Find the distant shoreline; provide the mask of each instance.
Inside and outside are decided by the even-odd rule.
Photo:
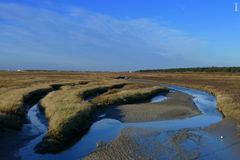
[[[62,73],[60,72],[67,73],[65,72],[74,73],[122,73],[129,72],[127,73],[138,72],[231,72],[233,73],[240,72],[240,67],[238,66],[224,67],[220,67],[212,66],[210,67],[188,67],[180,68],[182,67],[176,68],[166,68],[162,69],[162,68],[149,69],[145,69],[127,70],[112,71],[108,70],[70,70],[58,69],[60,70],[54,69],[8,69],[10,70],[4,69],[0,69],[0,72],[47,72],[54,73],[52,72]]]
[[[140,70],[136,72],[235,72],[233,73],[238,72],[240,72],[240,67],[195,67],[191,68],[178,68],[162,69],[154,69]]]

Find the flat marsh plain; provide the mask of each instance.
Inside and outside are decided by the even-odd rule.
[[[53,153],[58,152],[66,148],[67,145],[74,141],[74,137],[82,136],[89,128],[92,124],[91,119],[92,114],[96,108],[104,107],[114,105],[126,104],[142,102],[161,92],[166,91],[167,89],[158,85],[151,85],[136,83],[131,83],[125,80],[116,78],[117,77],[116,73],[74,73],[56,72],[50,73],[38,72],[29,72],[15,73],[3,72],[0,79],[1,83],[0,104],[0,111],[1,115],[0,120],[0,128],[20,129],[24,122],[27,110],[27,106],[36,103],[40,100],[39,104],[45,115],[48,121],[48,130],[43,139],[36,147],[36,151],[40,153]]]
[[[48,121],[48,130],[43,139],[36,147],[36,151],[40,153],[53,153],[58,152],[64,149],[70,141],[75,141],[71,138],[74,134],[77,137],[82,135],[88,130],[91,125],[91,117],[95,109],[108,106],[143,102],[155,95],[161,92],[167,91],[167,89],[158,85],[161,83],[171,84],[204,90],[216,95],[218,109],[222,112],[224,116],[235,119],[240,124],[240,73],[227,73],[223,72],[219,73],[216,72],[212,73],[195,72],[175,73],[155,72],[141,73],[137,72],[133,73],[88,72],[0,72],[0,131],[5,128],[19,130],[22,126],[26,119],[27,110],[26,106],[30,106],[38,102]],[[123,79],[125,77],[140,81],[147,81],[156,82],[156,85],[151,84],[134,82]]]

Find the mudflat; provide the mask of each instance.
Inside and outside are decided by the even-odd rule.
[[[194,116],[200,114],[200,112],[197,108],[193,101],[193,97],[190,96],[181,92],[169,92],[164,94],[167,98],[167,99],[161,102],[155,103],[151,103],[131,104],[116,106],[112,106],[101,109],[97,111],[98,118],[96,119],[99,120],[103,118],[110,118],[119,120],[123,122],[143,122],[150,121],[163,120],[176,119]]]

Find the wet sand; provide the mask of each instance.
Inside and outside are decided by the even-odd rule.
[[[166,130],[135,128],[124,128],[120,133],[117,138],[109,143],[105,143],[99,142],[95,151],[88,155],[83,159],[88,160],[120,160],[124,159],[128,160],[137,159],[142,160],[159,159],[178,160],[209,159],[213,159],[226,160],[224,159],[234,160],[238,159],[239,155],[240,143],[239,137],[237,136],[237,132],[239,132],[233,124],[232,120],[226,118],[223,122],[213,125],[204,129],[183,129],[175,131],[169,130],[171,131]],[[220,139],[220,135],[224,135],[224,139]],[[232,154],[233,150],[236,153]]]
[[[221,149],[223,150],[227,150],[231,149],[232,150],[237,154],[240,156],[240,127],[235,120],[234,120],[230,118],[224,118],[221,122],[214,124],[204,129],[205,131],[218,137],[221,138],[222,135],[223,137],[223,139],[220,139],[226,144],[226,148]]]
[[[146,137],[159,133],[157,132],[151,132],[147,130],[141,129],[126,128],[121,131],[121,132],[119,136],[113,141],[107,144],[100,144],[95,151],[83,159],[88,160],[101,160],[122,159],[130,160],[135,159],[140,159],[138,160],[148,159],[150,159],[146,157],[151,155],[147,154],[146,153],[146,149],[151,149],[146,146],[142,145],[138,145],[138,142],[142,139],[146,139]],[[143,151],[145,147],[146,148],[144,152],[146,154],[143,154],[142,149]],[[155,150],[156,149],[160,147],[154,146]],[[153,145],[149,146],[152,150]],[[135,134],[138,132],[140,134]],[[153,149],[151,154],[153,154]]]
[[[196,159],[199,157],[198,146],[200,142],[201,137],[198,135],[191,132],[191,130],[184,129],[176,132],[172,132],[168,131],[167,132],[151,129],[149,130],[137,128],[126,128],[121,131],[119,136],[113,141],[107,144],[103,144],[99,145],[95,151],[83,159],[88,160],[113,160],[111,159],[120,160],[130,160],[137,159],[141,160],[160,159],[185,160],[190,159]],[[195,145],[190,149],[186,149],[181,145],[185,142],[191,140]],[[164,141],[159,141],[158,137],[165,136]]]
[[[120,133],[116,139],[109,143],[103,144],[105,143],[100,142],[96,144],[97,149],[83,159],[90,160],[108,160],[114,159],[118,160],[124,159],[128,160],[137,159],[141,160],[150,159],[186,159],[195,159],[199,157],[199,153],[197,149],[200,141],[201,137],[192,133],[191,130],[186,129],[175,132],[172,132],[154,129],[130,128],[124,128]],[[193,97],[190,96],[181,92],[171,92],[164,94],[168,99],[162,102],[156,103],[149,103],[137,104],[125,105],[114,107],[109,107],[101,111],[97,111],[99,115],[105,114],[105,116],[98,119],[106,118],[110,118],[117,119],[123,122],[141,122],[161,120],[177,119],[189,117],[201,114],[200,113],[193,101]],[[180,145],[190,139],[195,143],[195,147],[191,150],[185,149]],[[160,142],[157,138],[161,135],[165,136],[167,137],[164,142]],[[169,149],[174,147],[174,150]]]
[[[191,96],[183,93],[181,92],[169,92],[164,95],[168,98],[165,101],[156,103],[131,104],[118,106],[111,106],[97,111],[97,115],[100,117],[96,119],[99,120],[103,118],[109,118],[116,119],[122,122],[143,122],[152,121],[163,120],[176,119],[194,116],[200,114],[200,113],[193,101]]]
[[[224,119],[220,122],[203,129],[198,128],[174,130],[154,129],[150,128],[146,129],[142,128],[124,128],[114,140],[108,143],[98,142],[96,150],[85,157],[86,160],[91,160],[130,159],[172,159],[176,160],[202,159],[231,159],[235,160],[240,155],[240,142],[239,137],[240,130],[232,119]],[[182,118],[180,114],[176,115],[171,109],[176,110],[178,105],[181,109],[188,106],[191,112],[185,113],[182,117],[187,117],[194,113],[195,109],[194,105],[192,102],[192,97],[177,92],[175,93],[168,93],[168,100],[159,104],[159,110],[164,114],[154,120]],[[134,122],[150,120],[148,116],[158,115],[158,110],[153,107],[153,111],[149,112],[148,106],[145,114],[150,114],[146,116],[141,112],[135,112],[136,116],[143,116],[140,120],[134,118],[134,115],[128,113],[128,112],[132,113],[129,105],[116,107],[125,115],[119,119],[128,122],[134,121]],[[164,106],[166,108],[160,108]],[[182,111],[178,111],[179,114]],[[222,135],[225,138],[221,138]],[[168,111],[173,113],[168,113]]]

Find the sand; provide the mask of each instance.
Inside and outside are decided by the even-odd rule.
[[[203,156],[208,159],[221,159],[223,158],[221,154],[231,152],[230,156],[240,156],[240,129],[235,121],[229,118],[224,118],[221,122],[202,129],[198,128],[194,129],[184,129],[176,131],[170,131],[136,128],[124,128],[120,133],[117,138],[110,142],[105,144],[100,142],[95,151],[86,156],[84,159],[89,160],[120,160],[124,159],[128,160],[137,159],[141,160],[160,159],[169,159],[180,160],[198,159]],[[184,118],[200,114],[192,100],[192,97],[180,92],[170,93],[165,94],[169,98],[165,101],[160,103],[152,104],[148,103],[127,105],[118,106],[113,108],[108,108],[104,110],[106,117],[103,118],[112,118],[117,119],[123,122],[137,122],[161,120]],[[199,146],[205,146],[206,153],[202,154]],[[191,141],[190,149],[184,145],[185,143]],[[164,136],[163,141],[159,141],[159,136]],[[212,138],[205,139],[207,134]],[[219,145],[224,143],[223,147]],[[210,143],[214,140],[213,144]],[[228,154],[227,157],[229,159]]]
[[[126,128],[121,131],[119,136],[113,141],[107,144],[103,144],[97,147],[95,151],[83,159],[88,160],[113,160],[111,159],[118,160],[131,160],[135,159],[144,160],[161,159],[182,160],[197,159],[199,156],[198,147],[201,137],[190,132],[192,131],[186,129],[175,132],[167,132],[151,129],[145,130],[147,129],[133,128]],[[190,139],[194,142],[196,147],[190,150],[182,148],[182,143]],[[158,138],[160,136],[165,136],[164,141],[159,141]]]
[[[149,159],[162,159],[171,157],[173,159],[193,159],[198,158],[199,154],[197,151],[191,151],[185,150],[181,147],[180,143],[187,140],[192,138],[197,144],[200,138],[200,137],[195,136],[187,130],[181,130],[176,133],[166,132],[159,130],[151,129],[129,128],[124,128],[116,139],[111,142],[106,144],[99,142],[97,145],[97,149],[83,159],[90,160],[109,160],[113,159],[118,160],[130,160],[137,159],[142,160]],[[98,119],[106,118],[110,118],[117,119],[123,122],[141,122],[161,120],[176,119],[188,117],[193,116],[200,114],[200,112],[197,108],[193,101],[193,97],[190,96],[181,92],[169,92],[165,94],[168,99],[162,102],[156,103],[148,103],[136,104],[124,105],[113,107],[108,107],[103,110],[97,112],[99,116],[105,114],[105,116]],[[157,140],[159,135],[164,134],[169,135],[165,142],[160,142]],[[169,141],[171,147],[174,146],[175,150],[170,152],[168,147],[161,143],[168,143]]]
[[[240,152],[240,142],[238,133],[240,129],[236,127],[234,120],[229,119],[225,119],[219,123],[215,124],[204,129],[197,128],[193,129],[183,129],[175,131],[169,130],[171,131],[160,129],[161,130],[155,129],[133,128],[124,128],[120,133],[117,138],[110,142],[105,144],[100,142],[96,149],[96,150],[91,153],[84,158],[86,160],[123,160],[131,160],[135,159],[144,160],[160,159],[179,160],[207,159],[229,159],[233,160],[238,159]],[[222,140],[220,137],[221,135],[225,137]]]
[[[223,136],[222,142],[223,140],[226,145],[226,149],[225,147],[224,150],[231,150],[233,151],[240,156],[240,127],[235,120],[234,120],[230,118],[224,118],[221,122],[214,124],[204,129],[206,131],[209,133],[214,135],[220,138]]]
[[[110,118],[119,120],[122,122],[143,122],[150,121],[163,120],[176,119],[194,116],[200,114],[199,110],[198,110],[193,101],[191,96],[180,92],[170,92],[165,94],[165,95],[168,99],[162,102],[158,103],[150,103],[132,104],[117,106],[111,106],[97,111],[97,115],[101,117],[97,118],[97,120],[99,120],[103,118]],[[101,116],[101,115],[105,115],[106,116]]]

